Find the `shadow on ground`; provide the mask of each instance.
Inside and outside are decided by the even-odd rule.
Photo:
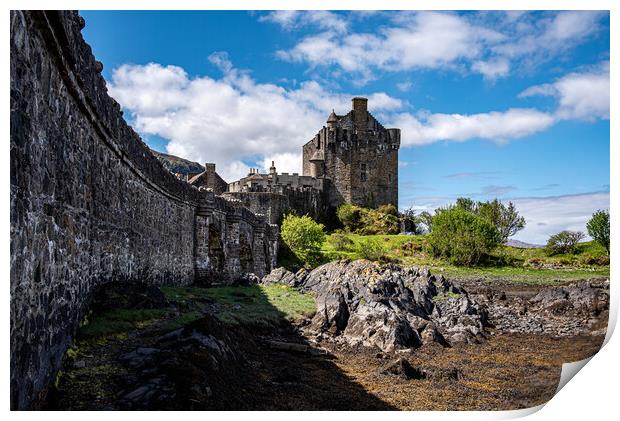
[[[307,298],[284,286],[253,286],[213,288],[163,288],[164,292],[139,284],[126,285],[115,283],[102,289],[95,300],[87,322],[79,332],[75,347],[68,352],[64,367],[50,395],[46,409],[114,410],[119,409],[196,410],[387,410],[395,408],[368,392],[340,369],[334,362],[331,354],[310,344],[297,329],[309,315]]]

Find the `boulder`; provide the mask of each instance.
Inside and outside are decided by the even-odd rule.
[[[302,291],[311,291],[316,294],[317,310],[310,327],[318,333],[327,334],[340,339],[352,346],[365,346],[376,347],[387,353],[401,349],[415,349],[428,342],[436,342],[445,346],[452,342],[460,341],[467,342],[476,340],[483,332],[487,317],[486,308],[469,298],[466,292],[442,277],[435,277],[426,270],[409,267],[405,268],[394,264],[382,265],[363,260],[351,262],[342,261],[329,263],[314,270],[296,282]]]

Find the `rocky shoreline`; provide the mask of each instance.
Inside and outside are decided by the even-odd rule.
[[[286,284],[315,297],[317,310],[312,317],[296,322],[284,321],[267,328],[227,325],[217,318],[222,306],[207,300],[196,301],[202,312],[196,320],[170,330],[170,317],[91,346],[74,359],[66,361],[63,374],[44,407],[55,409],[348,409],[511,409],[539,404],[552,397],[562,363],[588,357],[597,351],[605,333],[609,304],[609,280],[591,280],[555,287],[500,287],[444,279],[424,269],[377,264],[367,261],[331,262],[312,271],[290,272],[279,267],[259,281],[263,284]],[[117,284],[130,306],[162,305],[162,295],[155,287],[129,288]],[[117,294],[104,294],[97,305],[107,305]],[[454,403],[452,408],[442,407],[440,397]],[[179,311],[177,304],[169,303],[171,314]]]

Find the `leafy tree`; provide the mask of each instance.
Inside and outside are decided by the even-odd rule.
[[[324,230],[324,225],[316,222],[309,216],[297,216],[293,214],[289,214],[284,217],[281,228],[281,237],[284,242],[297,257],[305,264],[309,266],[314,266],[320,262],[320,249],[325,241],[326,237]]]
[[[502,243],[506,242],[509,238],[525,227],[525,218],[520,216],[513,203],[509,201],[507,206],[505,205],[497,199],[486,202],[478,202],[476,213],[492,222],[496,227],[500,233]]]
[[[456,207],[473,213],[486,219],[493,223],[500,233],[502,243],[506,242],[509,238],[524,228],[526,223],[524,218],[520,216],[514,204],[510,202],[506,205],[497,199],[485,202],[480,201],[476,202],[469,198],[458,198],[456,202]]]
[[[547,253],[551,255],[556,254],[564,254],[575,253],[577,244],[585,237],[584,233],[580,232],[565,230],[549,237],[546,247]]]
[[[603,210],[597,210],[592,216],[587,225],[587,230],[589,235],[606,249],[608,254],[610,253],[610,216],[609,211]]]
[[[432,230],[433,220],[433,216],[431,213],[427,211],[423,211],[418,215],[417,219],[419,224],[422,224],[426,229],[426,231],[430,233]]]
[[[456,201],[456,207],[464,210],[469,212],[476,213],[476,204],[471,198],[459,197]]]
[[[478,263],[483,256],[491,252],[501,241],[500,233],[490,221],[460,207],[452,207],[439,211],[432,219],[432,230],[428,238],[429,244],[433,253],[437,257],[444,257],[450,260],[453,264],[470,266]]]
[[[420,222],[419,217],[414,209],[410,207],[402,212],[399,216],[401,225],[401,231],[408,232],[418,235],[424,233],[424,228]]]

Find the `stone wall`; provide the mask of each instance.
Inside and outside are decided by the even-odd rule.
[[[326,202],[322,191],[310,188],[292,188],[284,186],[278,186],[271,192],[264,191],[248,192],[229,192],[222,194],[223,197],[239,201],[254,213],[264,215],[271,224],[280,224],[284,215],[290,212],[300,215],[310,215],[315,221],[325,222],[325,217],[329,213],[326,207]]]
[[[249,211],[181,181],[167,171],[123,119],[119,104],[108,95],[105,81],[101,75],[102,64],[96,61],[80,33],[85,21],[75,12],[12,11],[10,16],[11,82],[10,146],[11,278],[11,408],[18,409],[33,407],[52,379],[88,305],[91,294],[98,285],[113,280],[130,281],[139,280],[157,284],[186,285],[198,281],[232,282],[248,270],[262,275],[274,266],[277,246],[277,229]]]

